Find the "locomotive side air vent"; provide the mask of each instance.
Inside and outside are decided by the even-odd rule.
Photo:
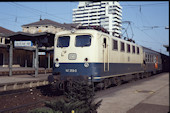
[[[75,53],[69,53],[68,55],[68,59],[71,60],[76,60],[77,58],[77,54]]]

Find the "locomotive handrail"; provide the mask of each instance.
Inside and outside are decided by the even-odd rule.
[[[108,54],[108,72],[109,70],[109,46],[110,48],[109,44],[107,44],[108,48],[107,46]]]
[[[105,72],[105,48],[104,50],[105,46],[104,48],[105,44],[103,42],[103,57],[104,69]]]

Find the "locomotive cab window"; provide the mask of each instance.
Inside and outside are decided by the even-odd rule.
[[[91,45],[91,36],[89,35],[79,35],[77,36],[76,37],[76,45],[74,46],[79,47],[86,47]]]
[[[70,40],[70,36],[60,36],[62,37],[58,37],[57,43],[57,47],[62,47],[60,48],[64,47],[68,47],[69,45]]]

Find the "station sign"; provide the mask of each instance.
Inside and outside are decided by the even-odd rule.
[[[14,46],[17,47],[29,47],[33,46],[33,43],[30,41],[14,41]]]
[[[46,53],[44,52],[38,52],[38,55],[46,55]]]

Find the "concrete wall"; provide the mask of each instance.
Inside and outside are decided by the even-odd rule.
[[[55,33],[65,30],[64,28],[58,28],[54,26],[50,25],[45,25],[47,26],[34,26],[26,27],[22,27],[23,31],[24,32],[31,33],[32,34],[40,32],[47,32],[55,34]]]

